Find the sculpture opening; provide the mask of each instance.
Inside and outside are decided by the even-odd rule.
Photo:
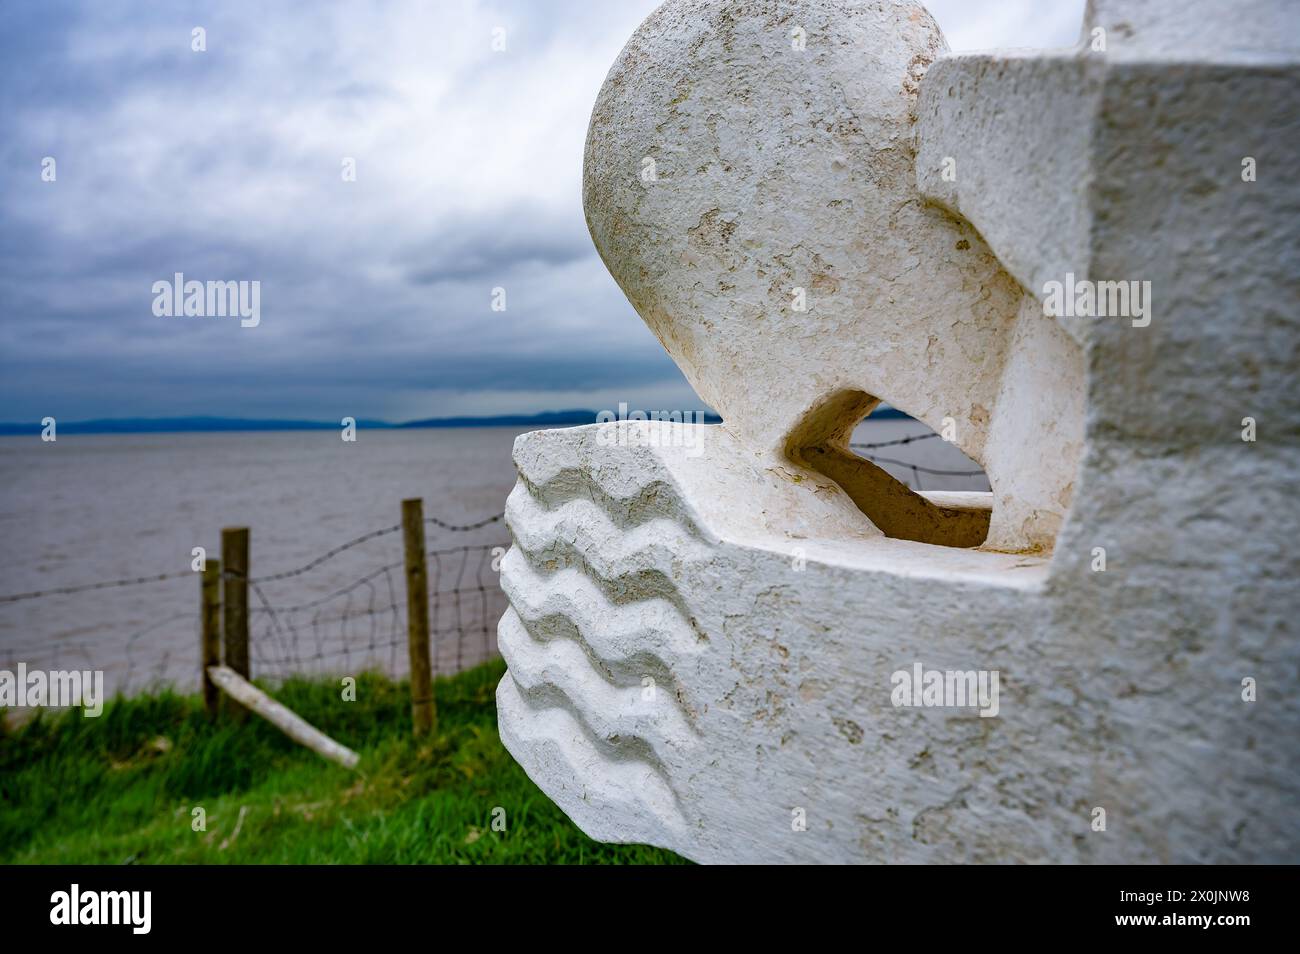
[[[856,454],[851,446],[853,432],[860,422],[879,406],[881,399],[859,390],[839,391],[812,409],[789,436],[786,451],[792,462],[823,475],[841,487],[859,509],[888,537],[945,546],[968,548],[980,546],[988,536],[993,509],[993,493],[985,491],[917,491],[888,472],[884,467]],[[925,426],[917,421],[918,431]]]

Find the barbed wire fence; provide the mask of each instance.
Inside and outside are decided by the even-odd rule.
[[[248,578],[249,653],[254,677],[275,681],[294,676],[353,674],[375,669],[397,678],[406,675],[408,631],[403,558],[383,563],[317,597],[293,599],[282,586],[328,570],[333,559],[366,544],[394,537],[393,556],[400,556],[401,523],[369,531],[328,550],[295,568]],[[123,693],[172,686],[189,692],[188,674],[197,675],[199,634],[198,573],[185,570],[0,595],[0,612],[11,604],[73,597],[110,590],[129,590],[136,599],[148,601],[162,583],[184,588],[194,610],[163,614],[113,642],[115,659],[105,659],[105,644],[99,629],[24,645],[0,645],[3,667],[13,672],[20,661],[30,669],[107,669],[115,672],[114,689]],[[496,625],[507,604],[497,573],[509,540],[495,540],[427,549],[430,654],[434,675],[450,675],[497,656]],[[988,482],[982,469],[941,469],[867,452],[941,438],[938,433],[928,432],[885,441],[849,444],[862,457],[891,471],[915,490],[923,490],[922,475]],[[435,517],[424,517],[425,525],[455,535],[484,529],[503,522],[501,513],[460,525]],[[177,603],[178,591],[170,591],[170,603]]]
[[[250,650],[255,674],[273,679],[296,675],[354,673],[374,668],[396,676],[405,672],[408,635],[402,559],[379,567],[326,595],[296,604],[275,604],[266,594],[265,583],[290,578],[311,567],[263,578],[249,577],[248,586],[255,599],[250,608]],[[497,656],[495,627],[506,605],[496,571],[509,542],[476,544],[427,550],[425,554],[429,575],[430,652],[434,675],[455,673]]]
[[[364,533],[290,570],[249,577],[249,649],[255,677],[275,681],[299,675],[356,674],[373,669],[398,678],[407,672],[407,612],[402,559],[384,563],[320,596],[294,602],[278,600],[277,586],[328,570],[330,561],[351,550],[401,532],[399,524]],[[133,599],[148,600],[156,584],[171,583],[184,589],[183,595],[169,587],[166,602],[175,603],[180,596],[193,605],[193,610],[164,614],[112,643],[114,659],[106,659],[103,638],[77,635],[24,644],[5,643],[0,649],[3,668],[14,673],[21,662],[30,670],[107,669],[113,674],[113,690],[124,693],[173,686],[189,691],[189,673],[199,673],[199,572],[186,570],[0,595],[0,605],[74,597],[108,590],[141,591]],[[430,651],[434,674],[453,674],[497,656],[495,629],[506,602],[496,573],[509,540],[492,541],[427,549]],[[425,525],[456,535],[502,523],[502,513],[460,525],[437,517],[424,518]]]
[[[963,469],[959,470],[931,468],[909,461],[869,454],[860,454],[865,459],[880,466],[888,471],[892,468],[903,470],[903,475],[892,474],[907,483],[913,490],[920,491],[925,489],[921,474],[939,477],[968,479],[981,478],[986,486],[978,488],[982,490],[991,490],[986,473],[980,469]],[[872,450],[895,446],[901,446],[932,439],[941,439],[941,435],[932,431],[892,440],[870,443],[849,443],[851,450]]]

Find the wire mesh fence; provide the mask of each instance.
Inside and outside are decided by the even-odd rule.
[[[249,653],[253,678],[276,680],[298,675],[344,675],[375,670],[400,678],[408,673],[408,625],[400,523],[370,531],[324,551],[297,566],[248,578]],[[188,569],[0,595],[0,633],[17,632],[1,615],[10,607],[35,601],[85,599],[86,623],[77,633],[44,639],[32,632],[29,639],[0,639],[0,663],[11,672],[21,663],[33,670],[100,669],[109,674],[110,691],[129,693],[169,685],[189,692],[199,673],[200,614],[198,573]],[[497,656],[496,625],[507,604],[499,582],[500,559],[509,543],[503,531],[490,539],[426,549],[430,654],[434,674],[452,674]],[[971,491],[988,489],[983,470],[939,467],[871,452],[940,438],[929,431],[889,440],[850,444],[850,448],[917,490],[934,489],[936,479]],[[110,625],[99,600],[116,591],[134,607],[129,617],[147,620],[106,644],[101,629]],[[468,524],[425,516],[424,523],[444,535],[472,537],[474,531],[490,531],[504,521],[499,512]],[[389,558],[336,582],[341,556],[360,547]],[[149,616],[148,605],[177,606],[179,600],[193,609]]]
[[[350,675],[375,670],[399,679],[408,673],[408,616],[399,524],[371,531],[325,551],[299,566],[248,578],[249,651],[253,677],[275,681],[298,675]],[[165,613],[107,643],[93,624],[84,633],[59,638],[5,641],[0,646],[0,667],[16,673],[20,664],[31,670],[105,670],[112,692],[130,693],[171,686],[188,691],[199,674],[200,613],[198,572],[187,570],[0,595],[0,611],[10,604],[59,599],[84,599],[88,618],[93,620],[104,591],[118,591],[136,603],[167,596],[172,605],[180,595],[194,610]],[[430,653],[434,674],[452,674],[497,656],[495,629],[506,603],[496,572],[509,541],[495,537],[491,541],[429,548],[426,552]],[[395,557],[348,580],[330,583],[334,559],[363,546]],[[504,521],[500,513],[475,522],[458,524],[435,517],[424,518],[427,525],[452,536],[492,527]]]
[[[276,604],[266,595],[266,579],[250,578],[250,638],[253,672],[260,677],[277,678],[302,674],[347,674],[373,669],[400,676],[406,671],[408,629],[402,560],[378,567],[325,596],[294,604]],[[506,606],[498,580],[499,561],[508,544],[501,542],[426,550],[428,572],[430,653],[434,674],[451,674],[496,656],[495,626]]]

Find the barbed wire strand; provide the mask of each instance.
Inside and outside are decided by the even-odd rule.
[[[349,550],[402,530],[400,523],[371,531],[330,549],[298,567],[246,580],[254,598],[249,610],[250,648],[255,677],[274,679],[336,671],[354,675],[366,667],[380,667],[395,676],[405,675],[407,635],[404,589],[395,577],[405,561],[386,562],[319,597],[276,603],[268,586],[304,576]],[[435,674],[457,671],[496,656],[495,623],[507,600],[493,574],[496,556],[509,545],[508,540],[426,550],[429,578],[430,650]],[[174,654],[169,646],[153,653],[157,665],[150,666],[139,658],[141,640],[164,627],[188,621],[195,671],[198,667],[198,615],[197,611],[168,615],[126,637],[124,690],[135,684],[137,672],[148,673],[159,686],[169,672]],[[113,580],[0,596],[0,604],[195,577],[193,570]],[[914,489],[921,490],[922,475],[955,478],[985,477],[983,470],[945,470],[887,457],[861,455],[867,460],[908,470]],[[55,659],[73,655],[90,662],[93,658],[85,643],[57,640],[29,649],[34,654],[53,654]],[[424,517],[424,523],[452,533],[471,532],[503,521],[500,513],[470,523],[458,524],[435,517]],[[929,431],[883,442],[849,444],[853,450],[873,450],[941,437]],[[6,658],[23,657],[23,651],[5,647]]]

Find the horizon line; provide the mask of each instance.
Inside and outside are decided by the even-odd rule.
[[[210,415],[186,415],[173,417],[137,417],[97,418],[55,423],[56,430],[68,433],[164,433],[317,430],[335,430],[343,424],[310,419],[229,417]],[[355,418],[356,429],[386,430],[432,428],[449,428],[526,426],[531,424],[574,425],[597,423],[598,412],[589,409],[571,408],[530,413],[509,413],[494,415],[461,415],[394,422],[376,418]],[[22,436],[39,435],[45,426],[43,422],[0,422],[0,436]],[[721,423],[721,417],[710,411],[702,411],[706,423]]]

